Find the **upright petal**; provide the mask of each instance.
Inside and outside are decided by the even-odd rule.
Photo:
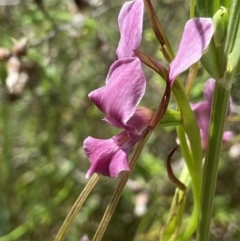
[[[83,147],[89,159],[91,166],[87,173],[86,178],[90,177],[94,173],[96,173],[113,178],[118,176],[121,171],[129,171],[128,159],[128,155],[130,151],[136,142],[130,140],[126,131],[124,131],[110,139],[97,139],[90,137],[86,138],[83,144]]]
[[[106,114],[105,120],[115,126],[124,128],[127,121],[131,118],[135,111],[138,104],[142,98],[144,94],[146,85],[146,81],[141,68],[141,63],[139,59],[132,57],[134,58],[123,59],[115,61],[111,67],[108,75],[107,82],[105,86],[90,93],[89,96],[90,98],[102,112]]]
[[[116,51],[117,59],[136,56],[135,55],[133,51],[134,50],[138,50],[141,41],[142,35],[142,27],[143,19],[144,5],[143,0],[134,0],[136,1],[131,1],[124,4],[120,12],[118,20],[119,24],[120,33],[121,35],[118,47]]]
[[[169,72],[169,79],[172,83],[176,77],[200,59],[204,52],[207,48],[210,42],[213,35],[214,30],[212,20],[211,18],[195,18],[190,20],[186,23],[185,27],[179,47],[178,52],[174,60],[171,62]]]

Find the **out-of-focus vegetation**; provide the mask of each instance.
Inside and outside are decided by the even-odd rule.
[[[0,241],[23,240],[35,241],[52,240],[74,202],[86,183],[85,174],[90,165],[82,149],[82,142],[89,135],[99,138],[110,138],[117,131],[103,122],[101,113],[88,98],[88,93],[104,84],[108,69],[115,57],[115,51],[119,38],[117,17],[123,1],[94,0],[90,1],[36,0],[0,0],[0,47],[9,50],[13,57],[8,58],[8,52],[0,51],[0,58],[5,54],[0,63],[1,96],[0,121]],[[164,162],[169,152],[175,145],[176,134],[173,128],[163,129],[159,127],[149,141],[120,201],[104,239],[117,241],[124,240],[155,240],[167,216],[174,192],[174,186],[168,181]],[[240,167],[239,156],[231,159],[226,151],[222,157],[213,220],[213,240],[235,241],[239,240],[240,211]],[[79,240],[84,234],[93,235],[116,185],[116,179],[101,178],[76,219],[67,237],[68,241]],[[153,4],[175,50],[179,42],[184,24],[188,18],[188,1],[152,0]],[[144,67],[147,80],[147,91],[142,104],[154,109],[158,105],[163,89],[163,81],[149,69]],[[146,16],[144,23],[144,32],[141,50],[153,57],[163,62],[157,43],[155,39]],[[202,87],[208,76],[200,70],[197,84],[193,90],[192,100],[196,101],[202,97]],[[239,104],[239,83],[235,82],[233,93],[235,105]],[[180,153],[176,153],[174,167],[176,174],[181,168]],[[231,125],[232,130],[238,135],[239,126]],[[191,206],[191,193],[189,193],[187,211]],[[144,206],[139,206],[141,201]]]

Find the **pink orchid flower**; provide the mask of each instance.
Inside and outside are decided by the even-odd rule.
[[[205,152],[207,146],[209,127],[210,120],[212,105],[213,94],[214,92],[215,80],[211,78],[205,83],[204,90],[204,101],[203,101],[196,103],[191,103],[191,107],[195,114],[200,130],[202,144],[202,148]],[[232,132],[230,131],[225,131],[223,135],[223,137],[222,141],[224,142],[228,142],[232,137]],[[230,114],[230,104],[229,102],[228,114]]]
[[[121,171],[129,171],[128,159],[128,155],[132,148],[141,138],[143,132],[152,118],[153,112],[146,108],[137,108],[137,107],[145,92],[146,82],[141,66],[141,62],[135,55],[134,50],[138,49],[141,41],[144,4],[142,0],[136,0],[125,3],[119,14],[119,26],[121,37],[116,52],[117,59],[111,66],[108,73],[105,86],[90,93],[89,97],[95,104],[106,116],[104,120],[110,124],[118,128],[125,129],[121,133],[109,139],[97,139],[90,137],[86,138],[83,144],[83,147],[89,159],[91,166],[86,175],[88,177],[94,173],[98,173],[110,177],[117,177]]]

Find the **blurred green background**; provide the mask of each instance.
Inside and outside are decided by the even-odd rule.
[[[83,140],[88,136],[99,138],[109,138],[119,131],[102,121],[103,115],[88,98],[88,93],[104,85],[109,67],[114,60],[119,37],[117,18],[120,9],[124,1],[93,0],[89,1],[75,0],[34,0],[0,0],[0,48],[5,48],[21,57],[17,59],[5,60],[0,49],[0,77],[1,83],[0,96],[0,241],[20,240],[25,241],[35,241],[52,240],[74,202],[87,182],[85,176],[89,163],[82,148]],[[174,128],[164,128],[159,127],[151,137],[125,190],[103,240],[109,241],[132,240],[155,241],[166,219],[174,192],[174,187],[167,178],[165,163],[168,154],[176,144],[176,133]],[[240,172],[239,155],[231,157],[225,150],[221,161],[212,228],[212,240],[235,241],[239,240],[240,210]],[[116,186],[117,180],[102,177],[76,218],[66,240],[71,241],[79,240],[85,233],[92,237]],[[189,17],[188,1],[180,0],[164,0],[160,1],[152,1],[162,24],[166,31],[174,50],[176,51],[184,25]],[[164,84],[160,77],[144,66],[147,83],[147,92],[141,104],[155,109],[160,100]],[[141,50],[167,66],[163,60],[156,40],[151,29],[146,15]],[[191,99],[195,101],[202,99],[202,86],[209,76],[200,68],[197,81]],[[173,164],[176,174],[181,170],[181,155],[178,151],[174,156]],[[239,84],[235,81],[233,95],[235,106],[240,103]],[[22,38],[27,38],[30,43],[25,54],[19,46]],[[230,127],[235,134],[239,134],[239,125],[231,123]],[[190,213],[192,201],[190,192],[186,211]],[[18,84],[10,86],[14,80]]]

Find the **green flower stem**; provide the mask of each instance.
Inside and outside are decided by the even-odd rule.
[[[196,1],[194,0],[190,0],[190,18],[194,18],[195,14],[195,9]]]
[[[201,144],[200,133],[198,125],[195,116],[190,107],[188,99],[185,93],[182,85],[180,81],[176,80],[173,86],[172,90],[178,104],[182,117],[182,127],[177,127],[178,135],[182,152],[191,177],[193,194],[194,200],[194,205],[189,224],[182,234],[178,238],[177,240],[182,241],[188,241],[191,236],[195,231],[197,227],[197,223],[199,214],[200,200],[201,194],[202,172],[202,157]],[[187,134],[189,143],[190,143],[190,149],[186,139],[185,133]]]
[[[197,237],[197,241],[208,241],[209,239],[210,224],[211,220],[214,196],[217,176],[218,170],[218,165],[222,142],[222,138],[224,130],[225,123],[229,100],[230,92],[229,90],[224,89],[220,82],[217,81],[215,87],[213,105],[211,117],[208,146],[207,147],[205,162],[204,167],[204,173],[203,182],[201,203],[200,208],[200,213],[198,229]]]
[[[196,118],[190,106],[189,101],[184,90],[184,88],[181,82],[177,79],[174,83],[172,90],[175,98],[179,107],[182,118],[182,125],[188,137],[190,145],[191,153],[192,156],[191,161],[196,172],[200,170],[202,165],[202,153],[201,144],[200,133]]]
[[[72,207],[60,229],[57,234],[54,240],[55,241],[63,241],[68,232],[73,221],[73,220],[78,213],[83,204],[91,191],[98,181],[100,177],[100,175],[98,174],[94,174],[90,179],[85,187]]]
[[[193,164],[192,159],[193,161],[192,156],[189,150],[187,140],[186,142],[185,132],[182,127],[178,127],[177,130],[179,139],[181,144],[180,144],[184,159],[185,159],[191,178],[193,195],[194,199],[194,204],[192,213],[185,230],[184,231],[177,239],[179,241],[188,241],[189,239],[195,231],[197,227],[199,214],[200,202],[201,192],[202,174],[202,170],[201,166],[198,171]]]

